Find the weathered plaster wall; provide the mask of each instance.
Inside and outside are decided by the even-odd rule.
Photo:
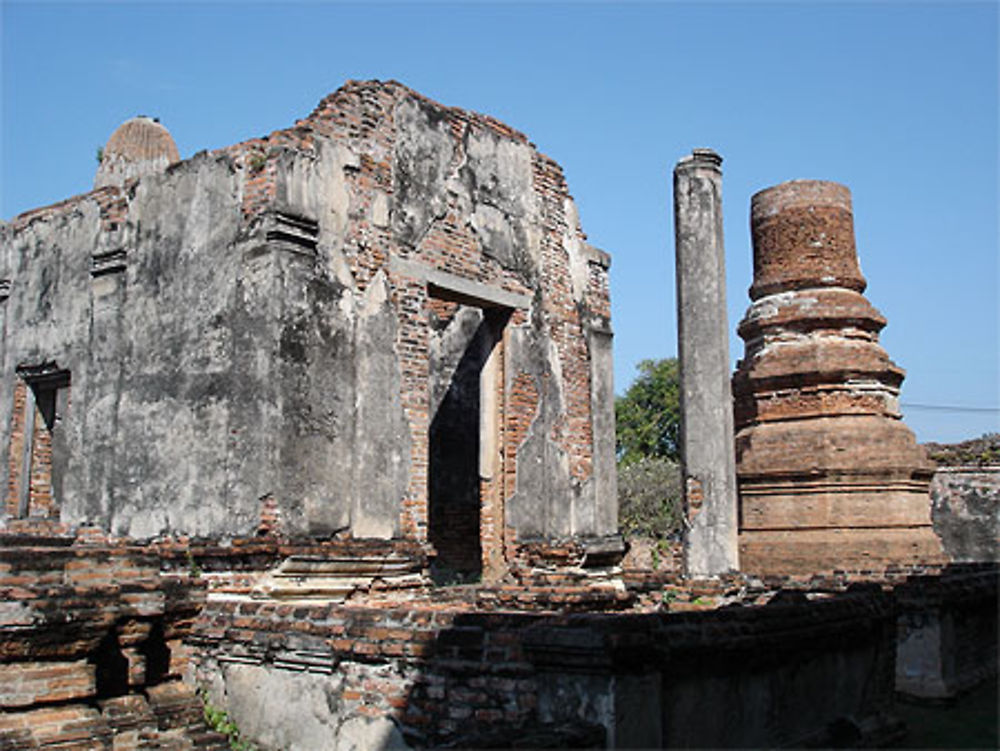
[[[1000,561],[1000,467],[956,467],[939,467],[931,481],[931,514],[934,530],[951,560],[958,562],[987,561]]]
[[[349,83],[290,129],[190,159],[120,188],[109,187],[16,218],[4,226],[0,278],[4,282],[0,436],[8,485],[17,482],[15,392],[20,367],[53,365],[71,374],[71,402],[56,429],[67,455],[58,505],[64,527],[91,524],[135,539],[177,534],[216,537],[253,534],[265,508],[277,533],[429,540],[429,434],[441,396],[454,376],[452,353],[440,354],[451,306],[499,320],[485,377],[496,379],[480,393],[481,480],[483,556],[496,562],[522,540],[555,535],[605,536],[617,531],[608,290],[608,256],[587,245],[561,170],[516,131],[487,117],[435,104],[396,83]],[[12,529],[27,524],[9,502],[3,524]]]

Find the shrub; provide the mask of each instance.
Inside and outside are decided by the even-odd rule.
[[[619,465],[618,474],[619,520],[623,534],[658,539],[674,538],[680,533],[683,522],[683,506],[680,468],[676,461],[665,457],[643,457],[625,465]]]
[[[986,466],[1000,464],[1000,433],[987,433],[978,438],[952,444],[940,444],[931,442],[925,443],[930,458],[942,466]]]

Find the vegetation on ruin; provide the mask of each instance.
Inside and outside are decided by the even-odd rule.
[[[931,459],[941,466],[984,466],[1000,464],[1000,433],[986,433],[981,437],[953,444],[943,444],[928,442],[925,446]]]
[[[201,577],[203,572],[190,550],[186,551],[186,561],[188,568],[188,572],[191,577],[196,579]]]
[[[254,151],[249,155],[247,163],[252,172],[259,172],[265,165],[267,161],[267,157],[265,153],[261,151]]]
[[[623,396],[616,398],[616,447],[618,462],[619,516],[620,527],[626,535],[664,540],[679,532],[683,516],[679,456],[679,371],[676,357],[657,360],[644,360],[638,364],[639,374]]]
[[[226,711],[213,705],[209,699],[206,691],[198,690],[203,706],[203,715],[206,722],[212,729],[228,738],[231,751],[257,751],[256,747],[249,741],[242,738],[240,731],[235,722],[231,719]]]

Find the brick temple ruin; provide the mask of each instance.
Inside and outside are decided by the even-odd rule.
[[[88,529],[132,539],[254,537],[262,527],[293,540],[385,540],[364,553],[420,560],[429,555],[442,575],[497,579],[518,559],[525,544],[573,540],[592,550],[622,548],[617,535],[608,255],[587,244],[561,170],[517,132],[489,118],[437,105],[396,84],[351,84],[329,97],[293,128],[182,162],[166,129],[146,117],[128,121],[108,141],[93,192],[19,217],[4,228],[3,379],[0,418],[7,492],[3,528]]]
[[[844,272],[818,294],[838,305],[812,305],[801,284],[781,277],[785,240],[769,240],[760,206],[801,189],[780,187],[754,202],[759,293],[743,326],[749,352],[734,382],[739,453],[734,455],[726,354],[708,366],[719,390],[690,397],[687,431],[706,445],[687,488],[698,495],[687,551],[688,572],[621,568],[624,544],[618,532],[607,254],[588,245],[561,169],[522,134],[490,117],[438,104],[395,82],[349,82],[291,128],[182,161],[167,129],[149,117],[130,119],[108,140],[92,191],[0,224],[0,446],[6,491],[0,527],[0,749],[225,749],[231,741],[206,721],[223,710],[259,749],[355,748],[776,746],[887,743],[902,731],[892,712],[895,689],[930,698],[948,697],[988,676],[996,660],[996,575],[971,563],[945,568],[939,546],[807,561],[793,540],[769,560],[748,542],[748,505],[778,516],[791,485],[834,498],[875,483],[919,521],[909,541],[930,534],[916,499],[929,475],[893,409],[901,375],[875,343],[883,321],[864,299],[851,234],[838,233],[832,258]],[[796,427],[818,426],[843,403],[882,426],[901,458],[889,471],[860,454],[822,471],[782,465],[770,474],[758,438],[794,411]],[[692,200],[678,210],[699,228],[685,235],[689,281],[722,271],[720,157],[700,149],[677,168]],[[872,363],[864,384],[817,367],[817,357],[781,358],[769,376],[768,345],[818,334],[838,346],[848,339]],[[686,339],[717,350],[725,314],[705,325],[690,321]],[[837,187],[820,187],[818,207],[845,205]],[[780,316],[760,309],[763,299],[786,300]],[[691,722],[709,706],[727,722]],[[846,513],[836,529],[850,535],[857,517]],[[736,477],[745,503],[742,522],[736,512]],[[709,305],[725,304],[717,278]],[[759,571],[736,571],[740,556]]]

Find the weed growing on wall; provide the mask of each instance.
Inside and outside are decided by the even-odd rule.
[[[259,751],[252,743],[242,737],[239,729],[233,720],[228,715],[226,711],[213,705],[208,697],[207,692],[200,690],[199,695],[203,705],[203,713],[206,723],[215,731],[227,736],[231,751]]]
[[[942,466],[990,466],[1000,464],[1000,433],[988,433],[978,438],[952,444],[925,443],[930,458]]]

